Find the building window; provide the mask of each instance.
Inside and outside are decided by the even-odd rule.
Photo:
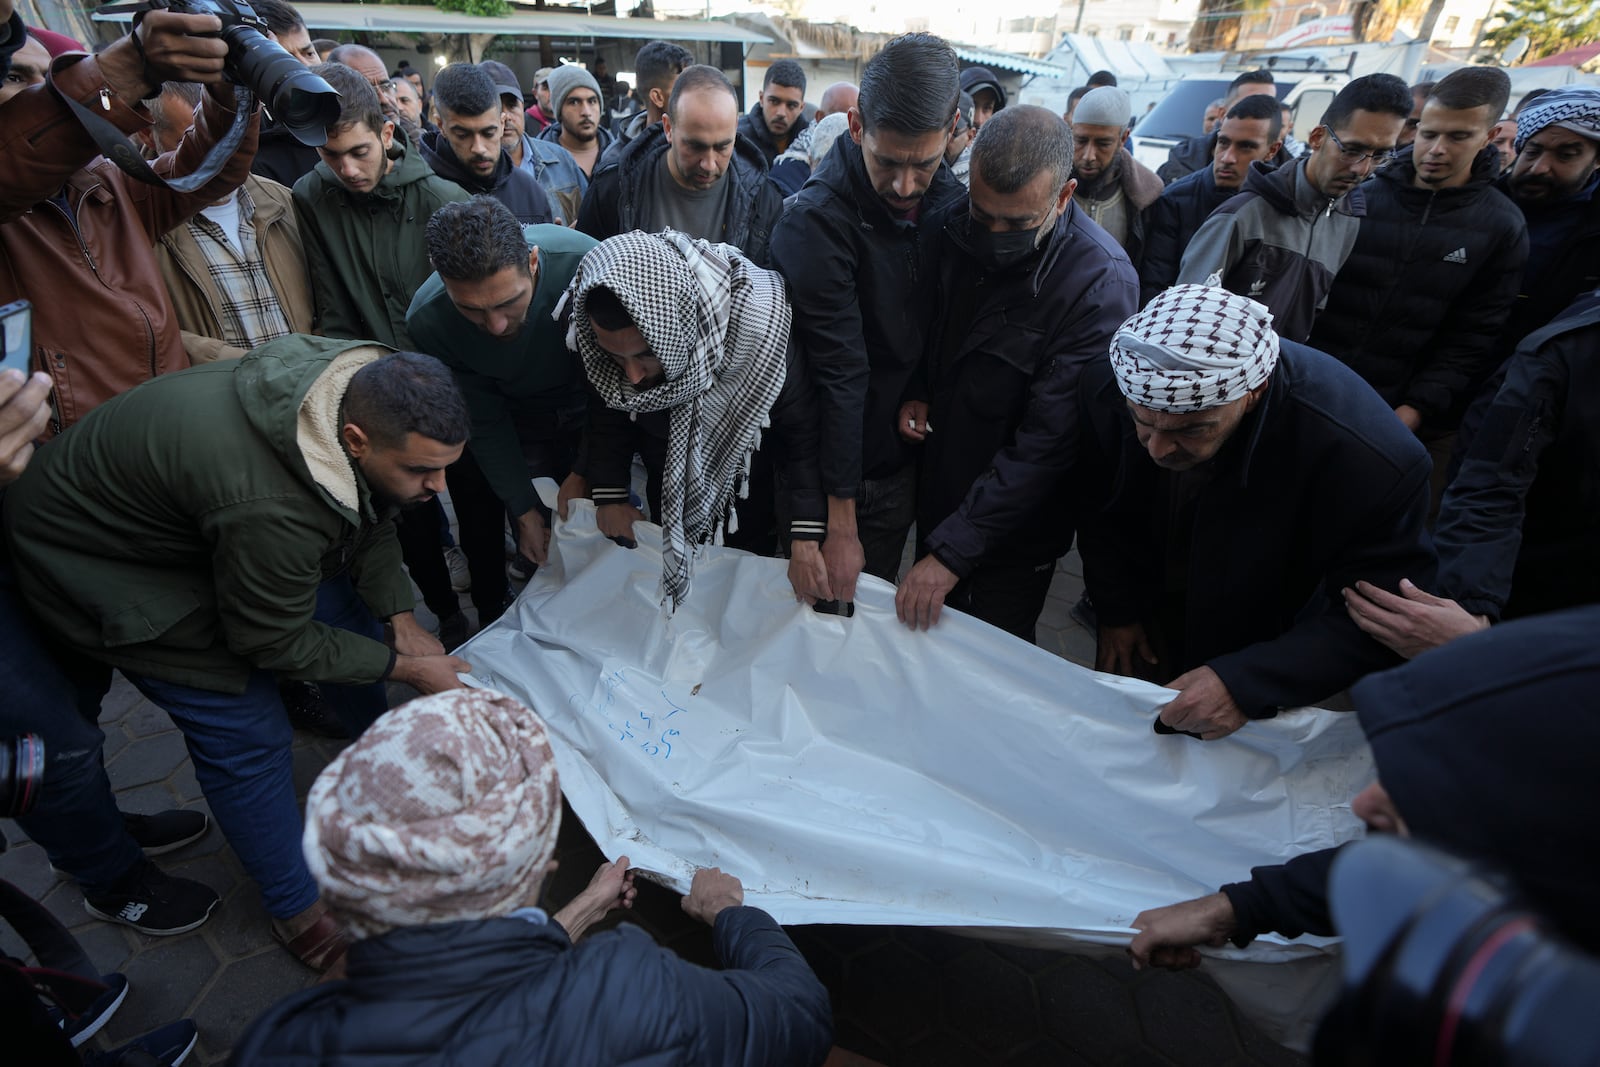
[[[1133,28],[1125,26],[1118,29],[1118,40],[1123,41],[1131,41],[1133,37]]]
[[[1446,35],[1454,36],[1460,24],[1460,16],[1450,16],[1444,20],[1444,31]]]

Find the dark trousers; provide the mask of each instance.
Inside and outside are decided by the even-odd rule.
[[[897,581],[907,539],[916,515],[916,466],[909,464],[898,471],[884,477],[864,480],[859,489],[856,504],[857,533],[865,555],[865,571],[892,583]]]
[[[396,528],[404,561],[411,578],[421,592],[429,611],[442,620],[460,611],[459,599],[452,587],[440,532],[446,521],[441,502],[436,498],[424,504],[407,509],[397,517]],[[451,483],[452,499],[454,499],[454,487]]]
[[[961,580],[946,598],[946,606],[959,610],[1032,643],[1036,643],[1035,629],[1054,575],[1055,565],[1052,561],[1040,564],[1000,562],[979,564],[965,579]]]
[[[0,543],[0,667],[7,691],[0,701],[0,737],[31,733],[43,737],[48,765],[33,812],[16,820],[25,833],[44,850],[52,865],[70,874],[87,893],[103,893],[143,855],[126,830],[103,765],[103,735],[97,723],[102,684],[96,692],[95,678],[109,678],[107,668],[47,644],[21,602],[6,550]]]

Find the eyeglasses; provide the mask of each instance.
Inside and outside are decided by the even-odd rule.
[[[1381,150],[1370,152],[1347,148],[1330,127],[1324,125],[1323,128],[1339,151],[1340,159],[1348,165],[1357,165],[1364,161],[1371,160],[1373,170],[1381,170],[1392,162],[1395,157],[1395,152],[1391,150]]]
[[[370,82],[377,91],[381,93],[393,93],[396,89],[396,83],[390,79],[384,79]]]

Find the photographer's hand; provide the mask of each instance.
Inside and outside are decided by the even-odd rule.
[[[98,57],[99,67],[109,89],[131,107],[152,95],[163,81],[221,83],[228,47],[219,35],[223,25],[215,15],[184,15],[158,10],[145,14],[136,32],[144,55],[129,35],[108,46]]]

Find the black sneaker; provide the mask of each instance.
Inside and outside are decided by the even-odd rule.
[[[123,1003],[129,990],[129,983],[125,976],[119,973],[101,975],[100,981],[107,986],[107,990],[74,1019],[69,1020],[66,1014],[59,1006],[47,1002],[46,1009],[56,1021],[74,1048],[79,1047],[100,1031]]]
[[[211,825],[210,817],[202,811],[172,809],[152,815],[146,815],[123,812],[122,817],[128,833],[149,857],[170,852],[196,841],[205,836]]]
[[[164,1026],[115,1049],[85,1057],[85,1067],[179,1067],[197,1044],[198,1030],[191,1020],[184,1019]]]
[[[217,893],[201,883],[168,875],[147,860],[140,860],[104,894],[85,895],[85,908],[93,916],[105,921],[121,923],[152,936],[169,936],[193,930],[204,923],[220,899]]]

